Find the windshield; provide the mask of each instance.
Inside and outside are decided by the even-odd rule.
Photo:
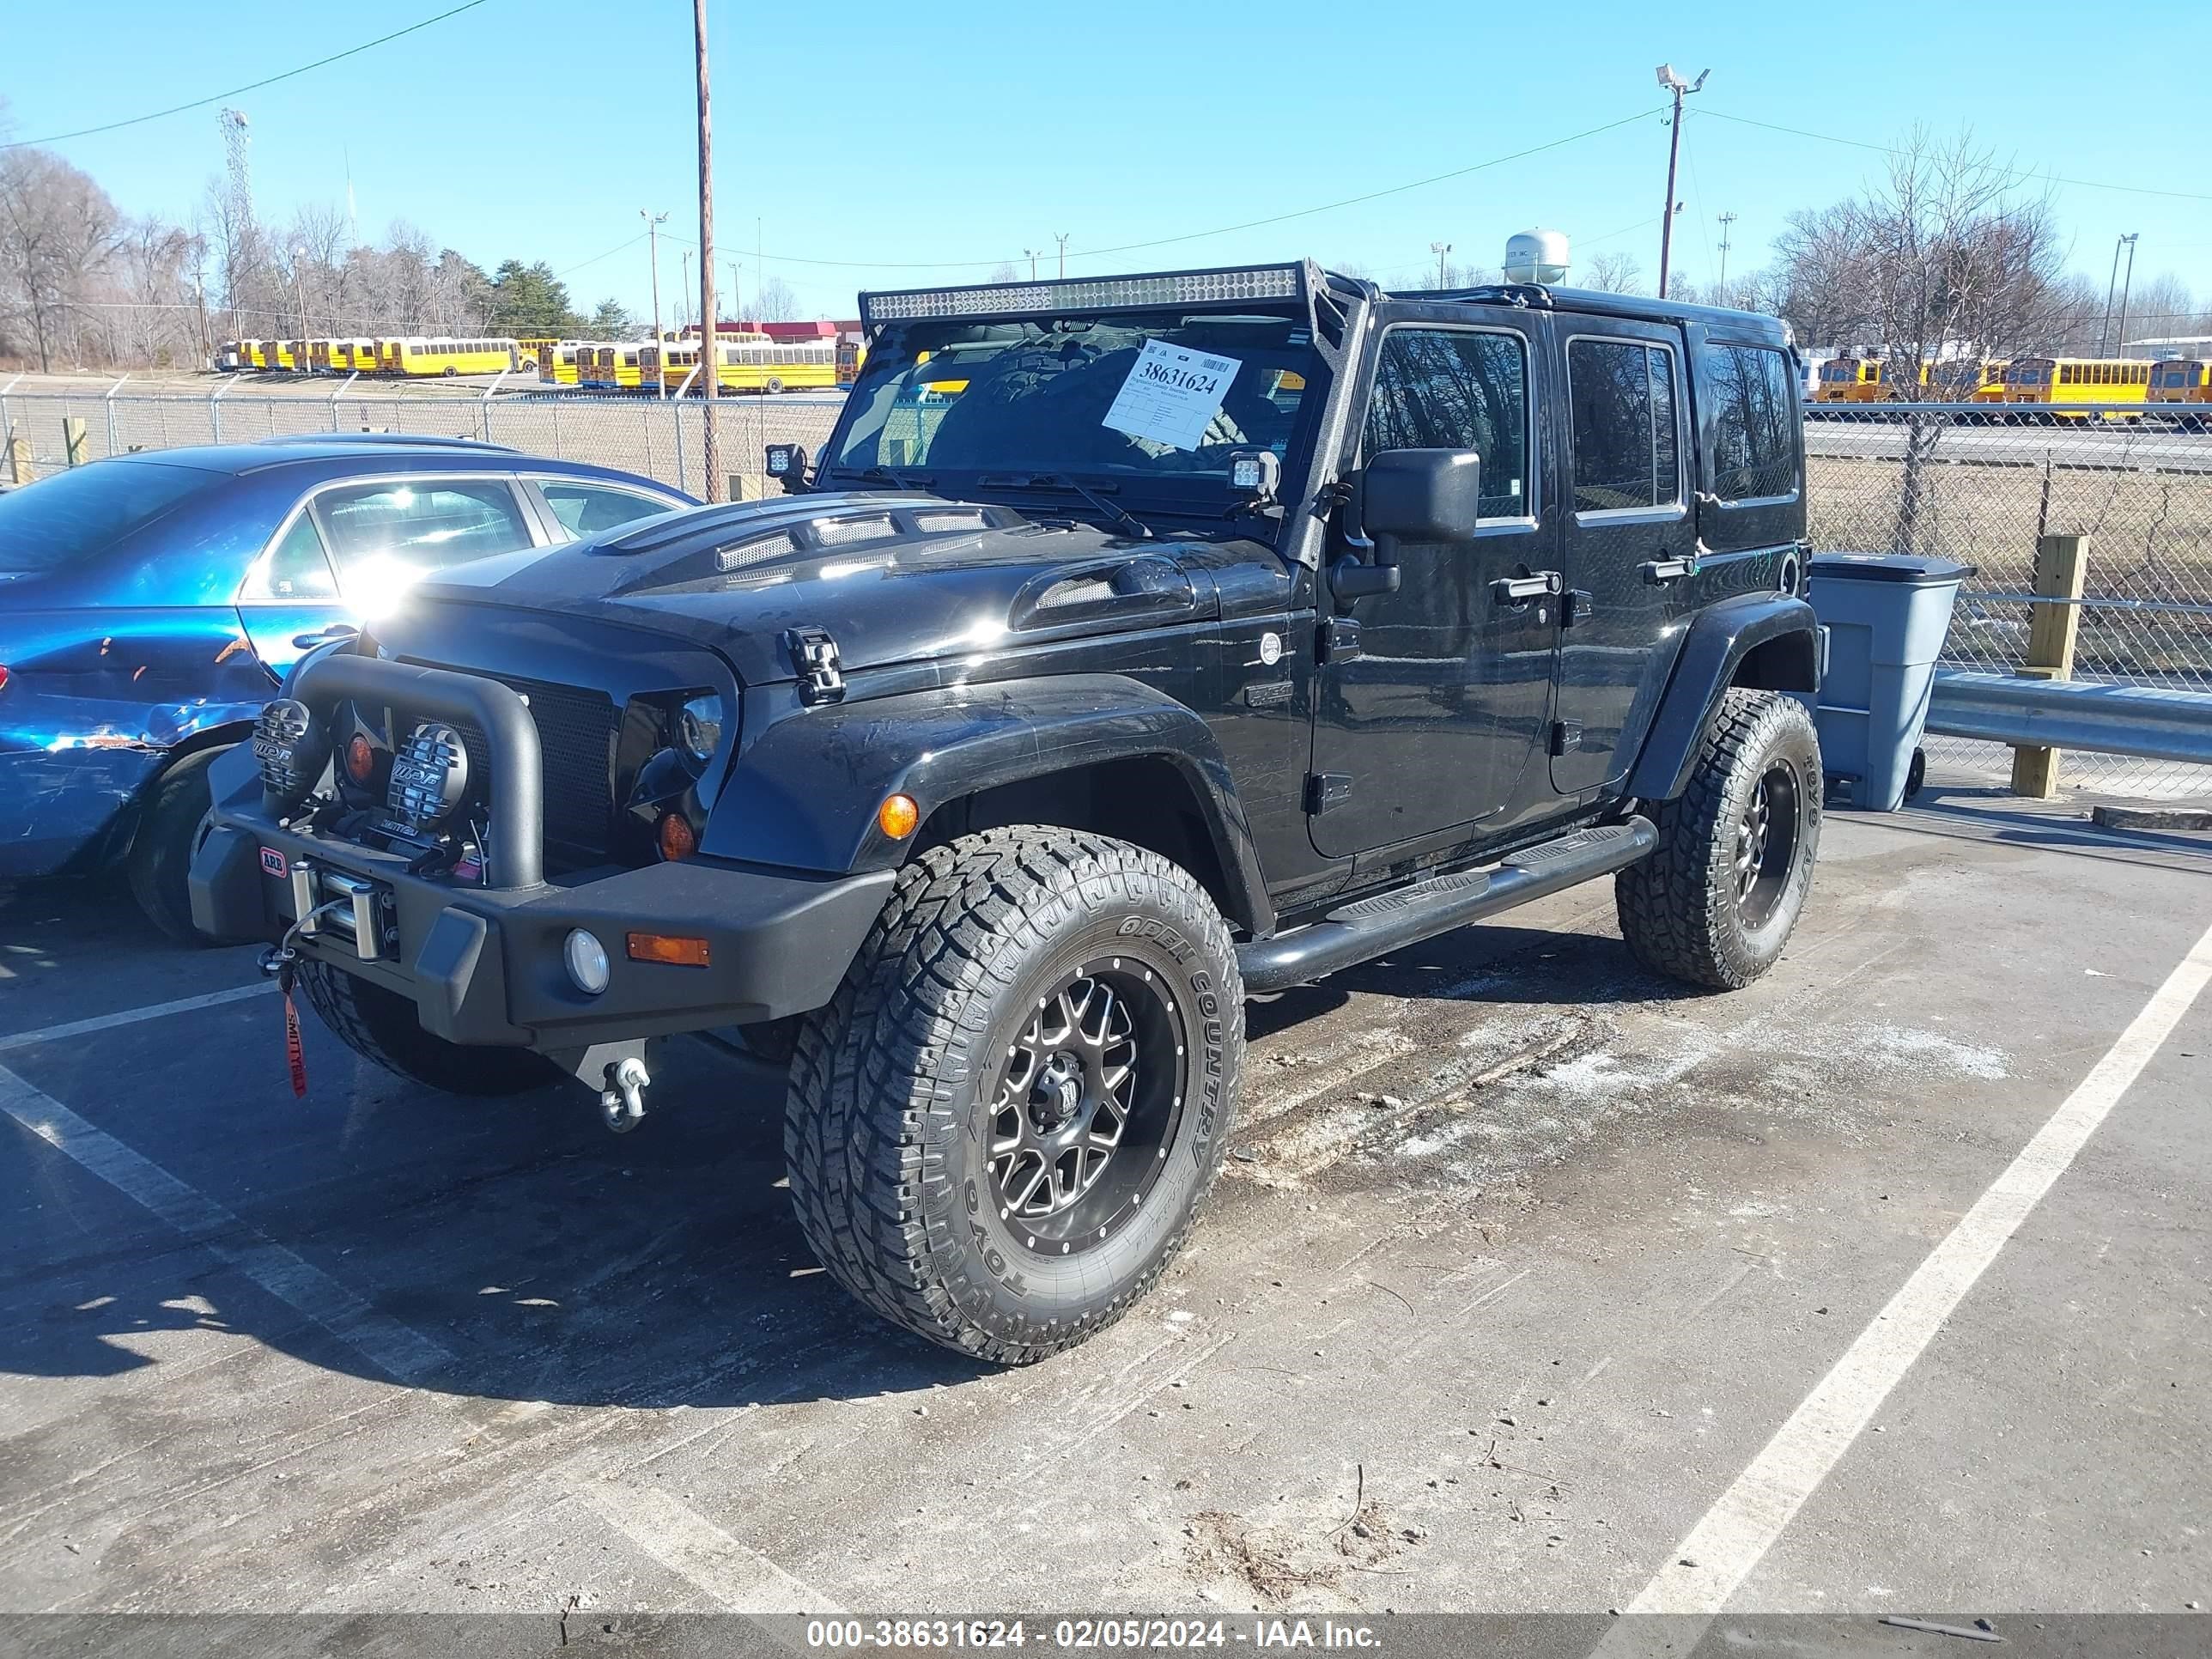
[[[131,460],[100,462],[62,472],[0,495],[0,572],[15,575],[51,571],[103,550],[160,517],[190,495],[220,481],[223,475],[189,467]]]
[[[1232,451],[1258,448],[1288,454],[1309,383],[1321,370],[1308,325],[1301,317],[1159,312],[1021,321],[929,320],[890,329],[872,345],[849,404],[851,414],[830,465],[832,471],[1061,471],[1131,481],[1226,478]]]

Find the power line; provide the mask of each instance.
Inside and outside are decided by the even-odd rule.
[[[487,3],[487,0],[465,0],[464,3],[397,31],[259,81],[152,112],[109,123],[39,138],[0,144],[0,150],[45,145],[118,130],[214,104],[300,76],[410,34]]]
[[[2027,168],[2007,167],[1995,170],[2012,178],[2042,179],[2057,185],[2197,202],[2212,202],[2212,194],[2169,190],[2064,177]],[[1838,137],[1726,113],[1706,106],[1697,114],[1763,130],[1893,156],[1906,153],[1894,146]]]
[[[1322,204],[1216,228],[1142,241],[1067,252],[1067,258],[1095,258],[1165,246],[1285,222],[1376,200],[1475,173],[1587,139],[1647,118],[1661,111],[1655,106],[1562,137],[1443,173]],[[923,262],[835,259],[761,253],[757,257],[781,263],[843,269],[934,270],[989,268],[1012,260],[1006,258]]]

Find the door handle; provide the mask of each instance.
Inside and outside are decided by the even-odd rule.
[[[1637,567],[1643,580],[1648,585],[1662,585],[1695,575],[1701,567],[1694,555],[1665,557],[1647,561]]]
[[[1563,574],[1557,571],[1540,571],[1525,577],[1498,579],[1489,585],[1493,603],[1502,607],[1518,607],[1537,599],[1559,595],[1565,590]]]
[[[321,629],[293,636],[292,643],[295,649],[306,650],[331,641],[356,635],[359,630],[355,625],[342,623],[331,624]]]

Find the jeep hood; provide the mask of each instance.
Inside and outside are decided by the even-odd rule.
[[[550,550],[531,550],[454,567],[417,586],[409,607],[484,606],[627,624],[711,647],[725,657],[746,684],[794,678],[787,635],[793,629],[823,629],[836,641],[843,671],[965,655],[1053,639],[1209,618],[1218,610],[1215,586],[1204,567],[1222,556],[1218,544],[1123,538],[1088,526],[1034,522],[1012,509],[906,492],[815,495],[652,518],[635,529]]]

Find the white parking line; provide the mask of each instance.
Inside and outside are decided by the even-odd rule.
[[[373,1309],[350,1291],[291,1250],[268,1239],[240,1217],[0,1066],[0,1112],[146,1208],[187,1238],[245,1274],[260,1287],[345,1341],[398,1382],[414,1382],[452,1361],[452,1353],[418,1332]]]
[[[274,981],[265,981],[94,1017],[25,1032],[0,1036],[0,1052],[75,1037],[136,1023],[225,1005],[273,991]]]
[[[1677,1547],[1627,1610],[1640,1613],[1717,1615],[1850,1447],[1996,1256],[2136,1079],[2212,977],[2212,929],[2207,930],[2100,1061],[1917,1270],[1732,1485]],[[1633,1651],[1645,1633],[1626,1622],[1612,1628],[1598,1651]],[[1670,1633],[1684,1652],[1698,1639],[1677,1629]]]
[[[583,1486],[578,1494],[586,1504],[655,1559],[726,1608],[747,1614],[833,1614],[842,1610],[824,1595],[744,1544],[693,1508],[656,1486],[597,1480]]]

